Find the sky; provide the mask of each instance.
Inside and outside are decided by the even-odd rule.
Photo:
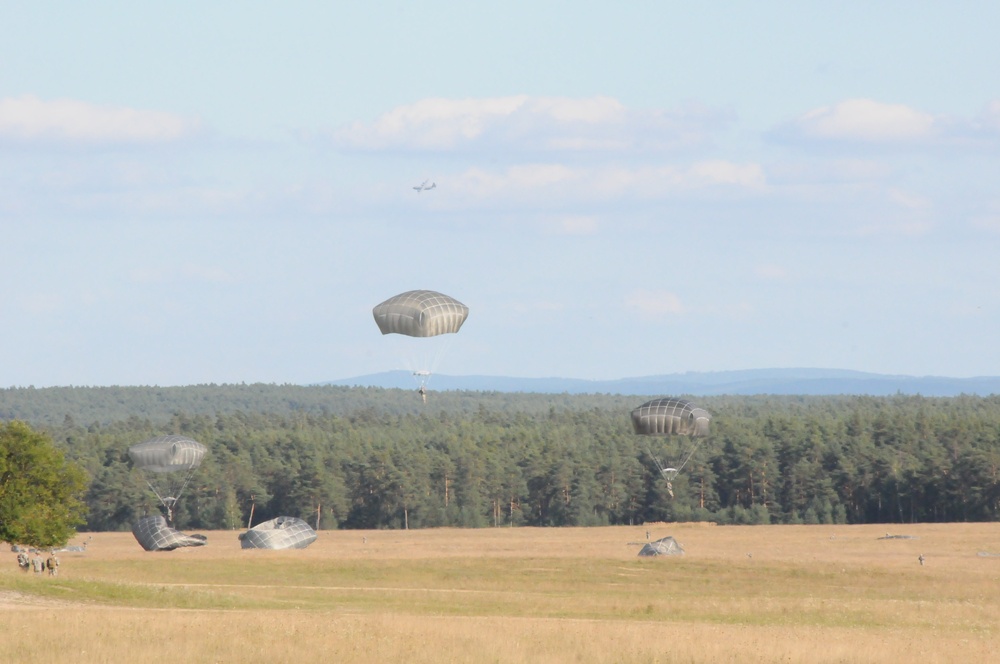
[[[689,372],[808,367],[955,377],[1000,375],[1000,43],[1000,4],[989,2],[629,2],[406,2],[20,3],[0,0],[0,387],[236,383],[315,383],[404,368],[395,340],[378,333],[371,307],[402,291],[431,288],[468,305],[470,316],[434,369],[446,374],[607,379]],[[426,179],[437,188],[416,192]]]

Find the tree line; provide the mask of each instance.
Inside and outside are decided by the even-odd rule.
[[[195,386],[164,395],[159,388],[118,388],[106,412],[88,388],[59,388],[59,394],[33,389],[36,398],[53,397],[62,407],[40,404],[19,392],[13,400],[0,393],[0,409],[18,410],[11,402],[30,403],[35,421],[88,476],[86,528],[95,531],[128,529],[139,516],[159,512],[157,500],[127,456],[128,446],[167,433],[189,436],[210,449],[174,511],[179,529],[238,529],[280,515],[301,517],[320,529],[518,526],[590,526],[665,521],[707,520],[725,524],[991,521],[1000,514],[1000,397],[815,397],[741,396],[692,399],[712,414],[711,433],[706,439],[638,436],[632,432],[629,411],[647,398],[616,395],[535,395],[477,392],[433,393],[425,406],[413,392],[380,389],[279,386]],[[695,443],[699,444],[670,488],[658,467],[680,464]],[[123,418],[131,400],[143,406]],[[81,409],[66,408],[75,400]]]

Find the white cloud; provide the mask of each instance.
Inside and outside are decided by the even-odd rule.
[[[785,280],[788,276],[788,271],[782,266],[774,264],[761,264],[756,267],[754,271],[758,277],[768,280]]]
[[[685,310],[679,297],[672,292],[661,290],[654,291],[648,290],[638,290],[627,296],[625,303],[626,307],[637,311],[644,316],[659,317],[681,315]]]
[[[885,180],[893,174],[893,168],[886,162],[867,159],[852,159],[848,158],[827,160],[797,159],[781,161],[768,165],[767,172],[768,178],[776,184],[835,184],[875,182]]]
[[[831,106],[816,108],[802,115],[784,129],[794,137],[834,141],[850,141],[884,143],[910,142],[928,139],[935,133],[936,117],[900,104],[889,104],[867,99],[850,99]]]
[[[972,220],[972,225],[976,228],[992,233],[1000,234],[1000,213],[996,213],[994,214],[986,214],[975,217]]]
[[[332,134],[337,147],[356,150],[451,151],[487,148],[506,151],[575,152],[658,151],[704,142],[710,130],[728,119],[724,114],[693,107],[676,111],[628,109],[614,98],[603,96],[587,98],[518,96],[454,100],[438,98],[426,99],[391,110],[370,123],[356,122],[340,128]]]
[[[496,200],[501,198],[508,201],[537,198],[549,202],[612,200],[620,198],[638,198],[650,200],[675,197],[702,190],[720,187],[737,191],[760,191],[766,187],[766,177],[760,164],[717,160],[697,162],[688,166],[642,166],[634,168],[619,166],[595,167],[572,167],[560,164],[529,164],[513,166],[501,171],[486,171],[475,167],[447,181],[453,200],[468,204],[478,200]]]
[[[598,221],[595,217],[587,216],[571,216],[558,217],[554,222],[554,228],[553,233],[559,235],[592,235],[597,233],[599,225]]]
[[[180,280],[209,284],[214,283],[232,283],[236,281],[235,277],[228,271],[220,266],[212,265],[200,265],[188,263],[171,266],[164,265],[158,266],[146,266],[134,269],[130,272],[130,276],[133,281],[141,283],[165,283]]]
[[[931,208],[931,203],[927,198],[895,188],[890,188],[887,193],[889,200],[899,206],[914,211],[927,210]]]
[[[709,185],[735,185],[748,188],[760,188],[766,183],[763,171],[758,163],[739,164],[724,160],[700,161],[693,165],[689,172],[700,184]]]
[[[1000,132],[1000,100],[992,100],[980,115],[978,122],[984,129]]]
[[[211,265],[202,265],[186,264],[181,269],[181,274],[186,278],[195,281],[210,283],[232,283],[236,281],[233,275],[227,270],[219,266]]]
[[[886,199],[895,206],[896,210],[883,216],[879,216],[877,221],[859,227],[857,232],[862,236],[886,236],[919,237],[929,234],[935,228],[932,218],[929,214],[932,210],[932,201],[922,196],[896,188],[889,188],[884,193]]]
[[[334,136],[337,143],[345,147],[374,150],[407,148],[411,149],[442,150],[452,149],[463,143],[480,137],[490,126],[512,114],[528,99],[524,96],[501,98],[454,100],[437,98],[425,99],[410,105],[402,106],[382,115],[372,125],[356,122],[337,131]]]
[[[28,141],[49,141],[79,143],[142,143],[171,141],[184,137],[197,129],[197,121],[166,112],[141,110],[124,107],[98,106],[71,99],[44,101],[30,94],[19,97],[0,99],[0,138]]]
[[[19,304],[28,313],[34,315],[45,315],[55,313],[61,310],[64,306],[64,302],[61,296],[51,293],[33,293],[21,296]]]
[[[893,236],[910,237],[925,236],[933,230],[933,223],[919,215],[913,217],[890,218],[859,227],[856,231],[858,235],[864,237]]]

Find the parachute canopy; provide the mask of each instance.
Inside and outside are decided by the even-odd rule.
[[[246,549],[302,549],[307,547],[317,539],[317,533],[304,520],[294,517],[281,516],[257,525],[245,532],[240,534],[241,548]]]
[[[413,290],[392,297],[373,308],[373,315],[382,334],[400,334],[413,337],[428,337],[451,333],[457,333],[469,315],[469,308],[454,298],[435,291],[427,290]]]
[[[655,541],[646,543],[639,552],[637,556],[646,557],[683,555],[684,551],[680,544],[672,537],[668,536]]]
[[[167,473],[192,470],[199,466],[207,450],[205,446],[189,438],[177,435],[162,436],[131,446],[128,450],[129,456],[135,467],[146,472],[157,473]]]
[[[697,407],[687,400],[672,398],[660,398],[645,403],[630,412],[635,433],[645,435],[675,435],[702,436],[709,435],[710,414],[705,410]]]
[[[205,446],[189,438],[177,435],[165,435],[131,446],[128,452],[135,468],[141,472],[148,485],[166,509],[169,522],[173,523],[173,510],[191,478],[194,471],[201,463],[207,451]]]
[[[145,551],[167,551],[182,547],[204,546],[207,542],[207,538],[201,534],[187,535],[168,526],[166,520],[162,515],[141,517],[133,526],[132,533]]]

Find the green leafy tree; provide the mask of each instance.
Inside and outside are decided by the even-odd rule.
[[[86,507],[82,499],[86,489],[86,475],[79,466],[66,460],[62,451],[56,448],[51,438],[35,431],[22,421],[13,421],[0,425],[0,540],[39,547],[63,546],[75,532],[75,526],[84,523]]]

